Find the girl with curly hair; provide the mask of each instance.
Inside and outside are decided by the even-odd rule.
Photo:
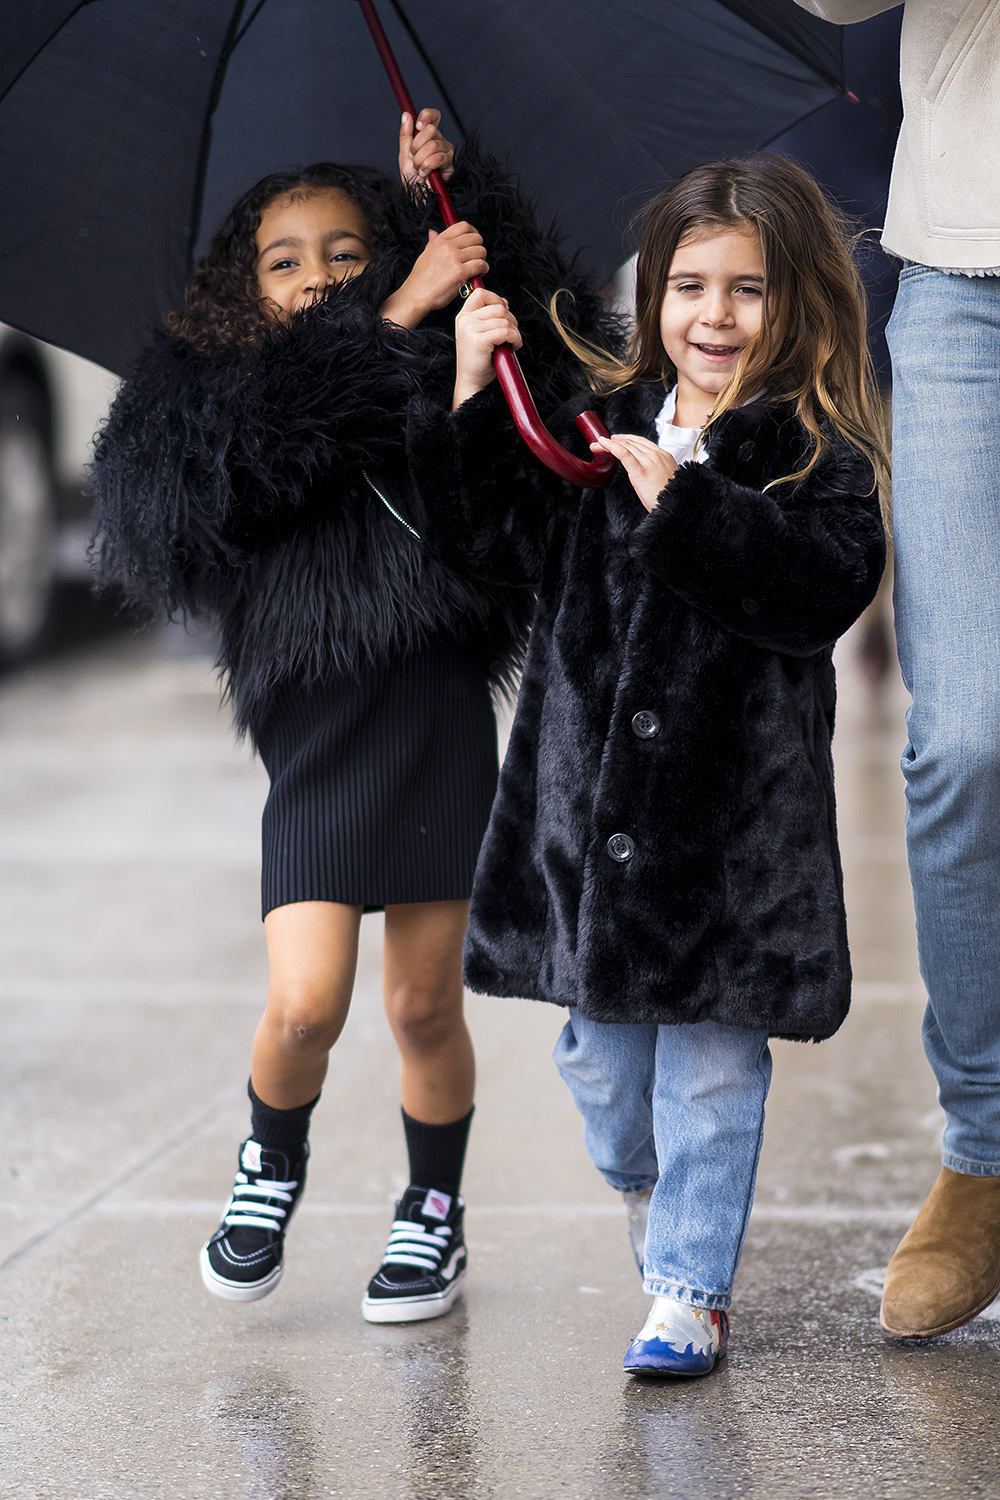
[[[544,412],[573,389],[572,363],[542,310],[568,269],[496,164],[464,150],[450,185],[465,220],[437,234],[426,175],[436,168],[451,176],[453,151],[438,129],[439,113],[427,109],[399,133],[403,190],[376,170],[325,163],[267,177],[237,201],[167,321],[122,386],[99,442],[95,472],[101,503],[100,557],[103,573],[141,601],[218,622],[222,667],[239,729],[250,734],[272,780],[263,816],[263,910],[271,986],[251,1052],[251,1124],[222,1223],[200,1253],[203,1282],[215,1295],[248,1302],[271,1292],[282,1275],[284,1236],[305,1182],[309,1120],[352,998],[361,913],[384,908],[384,1005],[401,1057],[401,1095],[411,1182],[398,1204],[384,1260],[363,1300],[364,1317],[375,1322],[412,1321],[448,1312],[465,1275],[461,1174],[473,1108],[474,1056],[463,1014],[461,947],[474,868],[495,788],[498,758],[491,695],[510,688],[533,602],[524,584],[486,584],[427,545],[410,518],[412,477],[404,442],[408,402],[420,391],[449,389],[453,364],[452,307],[466,281],[491,269],[534,338],[528,368]],[[603,304],[581,278],[571,274],[582,331],[600,328]]]

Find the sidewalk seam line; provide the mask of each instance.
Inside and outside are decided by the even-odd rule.
[[[32,1236],[0,1261],[0,1274],[28,1255],[40,1245],[86,1215],[105,1199],[148,1167],[194,1136],[205,1126],[239,1102],[241,1090],[230,1089],[214,1104],[171,1134],[107,1183],[48,1227]]]

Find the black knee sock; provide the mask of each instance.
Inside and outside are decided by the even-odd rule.
[[[462,1119],[443,1125],[426,1124],[413,1119],[402,1109],[402,1115],[409,1159],[410,1184],[446,1193],[453,1197],[458,1196],[472,1116],[474,1108]]]
[[[266,1148],[284,1151],[293,1156],[297,1155],[307,1140],[311,1113],[320,1096],[302,1106],[284,1110],[271,1107],[258,1098],[250,1081],[248,1085],[248,1092],[251,1103],[251,1129],[253,1139]]]

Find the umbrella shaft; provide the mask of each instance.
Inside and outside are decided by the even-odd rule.
[[[361,10],[401,111],[409,113],[415,125],[417,115],[412,99],[372,0],[359,0]],[[428,183],[438,199],[441,213],[447,227],[455,224],[458,220],[450,194],[439,172],[433,170],[428,177]],[[478,280],[473,285],[482,285]]]
[[[507,344],[494,349],[493,362],[497,378],[519,433],[536,457],[567,481],[586,486],[601,486],[608,482],[617,462],[606,453],[601,453],[590,461],[581,460],[558,444],[544,426],[526,384],[514,350]],[[416,113],[412,99],[372,0],[357,0],[400,108],[416,122]],[[429,173],[428,182],[437,199],[446,227],[458,222],[451,196],[439,171]],[[607,434],[607,429],[596,413],[587,411],[576,418],[577,426],[588,441]],[[465,286],[470,289],[482,287],[482,280],[476,276]]]

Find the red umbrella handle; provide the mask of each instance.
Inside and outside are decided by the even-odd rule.
[[[526,383],[514,350],[502,344],[494,350],[493,362],[498,380],[519,434],[538,459],[561,478],[581,486],[595,488],[607,484],[617,462],[610,454],[601,453],[589,462],[574,456],[554,439],[543,424]],[[408,111],[415,124],[417,116],[412,100],[372,0],[358,1],[401,111]],[[435,194],[446,226],[454,225],[458,219],[448,188],[439,172],[433,170],[428,177],[429,185]],[[595,411],[587,410],[576,417],[576,424],[589,443],[599,436],[608,436],[608,429]],[[470,280],[469,287],[480,288],[484,283],[478,277]]]

